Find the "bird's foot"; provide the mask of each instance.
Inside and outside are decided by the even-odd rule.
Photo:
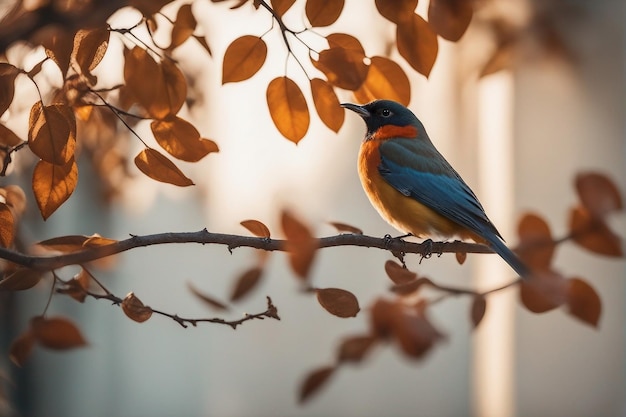
[[[406,264],[404,260],[405,252],[392,249],[392,242],[396,240],[402,241],[403,237],[412,236],[411,234],[404,235],[397,237],[393,237],[387,233],[383,238],[385,243],[384,242],[385,249],[391,252],[394,257],[398,259],[404,268],[406,268]]]
[[[427,239],[422,242],[422,248],[421,257],[419,263],[421,264],[422,259],[428,259],[432,256],[433,252],[433,245],[434,243],[432,239]]]

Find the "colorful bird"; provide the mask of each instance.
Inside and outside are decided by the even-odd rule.
[[[365,120],[367,131],[359,152],[358,171],[362,185],[370,201],[384,219],[400,231],[419,237],[437,235],[445,237],[458,236],[487,244],[498,254],[522,277],[530,276],[530,271],[523,263],[505,244],[500,234],[485,213],[475,194],[434,146],[423,125],[409,109],[396,102],[388,100],[377,100],[364,105],[345,103],[340,105],[355,112]]]

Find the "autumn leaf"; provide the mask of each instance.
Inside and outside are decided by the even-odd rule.
[[[371,58],[370,63],[369,70],[366,78],[362,84],[354,93],[356,100],[363,103],[372,101],[376,99],[387,99],[399,102],[406,106],[410,103],[411,88],[408,77],[399,65],[390,59],[383,57],[376,56]]]
[[[89,238],[88,236],[80,235],[67,235],[53,238],[38,242],[36,245],[46,250],[62,252],[69,253],[85,249],[84,248],[83,245]]]
[[[222,75],[222,85],[231,82],[239,82],[250,78],[257,73],[264,63],[267,55],[267,45],[261,38],[249,35],[245,35],[234,40],[228,47],[224,55]]]
[[[0,246],[7,248],[11,246],[13,242],[15,235],[15,225],[13,213],[8,205],[4,203],[0,203]]]
[[[197,289],[195,286],[188,282],[188,287],[192,294],[211,307],[215,309],[224,311],[228,310],[228,306],[222,302],[218,300],[213,297],[206,294]]]
[[[9,357],[12,362],[16,365],[20,367],[24,365],[26,361],[30,356],[34,347],[36,341],[32,331],[28,329],[13,340],[9,349]]]
[[[397,47],[400,54],[416,71],[428,78],[436,59],[438,51],[438,43],[437,36],[433,31],[430,26],[422,17],[417,14],[413,14],[411,19],[401,21],[397,27],[396,33]]]
[[[364,61],[366,57],[365,52],[359,40],[350,35],[340,33],[330,34],[326,38],[330,48],[320,51],[317,61],[311,57],[312,64],[319,70],[325,74],[330,84],[340,88],[354,91],[359,88],[366,78],[369,68]]]
[[[278,17],[282,17],[285,12],[295,3],[295,0],[272,0],[270,1],[272,8]]]
[[[391,1],[387,0],[375,0],[375,4],[378,11],[382,16],[394,23],[398,23],[409,18],[414,12],[418,4],[418,0],[395,0]]]
[[[41,214],[44,220],[50,217],[72,194],[77,184],[78,178],[78,169],[75,162],[72,158],[66,165],[55,165],[42,160],[37,163],[33,172],[32,185],[33,191]]]
[[[472,0],[430,0],[428,11],[428,22],[435,32],[445,39],[455,42],[459,40],[465,32],[471,21],[473,13]]]
[[[346,338],[341,342],[338,353],[338,360],[341,362],[361,362],[377,341],[376,337],[369,335],[364,336],[354,336]]]
[[[306,279],[315,258],[316,253],[319,244],[318,239],[313,236],[308,226],[288,211],[282,211],[281,221],[282,230],[286,238],[285,246],[292,269],[300,278]]]
[[[570,215],[569,228],[573,241],[582,247],[594,253],[614,257],[623,257],[624,253],[622,239],[611,230],[609,228],[602,218],[597,218],[585,208],[580,206],[572,209]]]
[[[178,159],[189,162],[196,162],[200,160],[210,153],[219,151],[217,145],[211,140],[201,138],[200,134],[192,124],[176,116],[173,116],[163,120],[155,120],[151,122],[151,129],[155,138],[161,147],[171,155]]]
[[[393,318],[393,332],[395,339],[399,344],[402,350],[409,358],[416,359],[422,359],[434,346],[434,345],[444,339],[444,335],[437,330],[427,317],[423,308],[416,308],[412,311],[407,309],[398,308]]]
[[[327,366],[315,370],[309,373],[302,384],[300,388],[299,397],[299,402],[303,403],[308,400],[315,393],[326,384],[329,380],[335,369],[335,368],[331,366]]]
[[[41,45],[45,48],[46,55],[54,61],[61,71],[63,78],[65,78],[68,71],[74,44],[73,40],[75,32],[57,25],[51,25],[36,34],[37,37],[40,41]]]
[[[311,92],[314,104],[317,112],[321,120],[327,127],[337,133],[343,124],[345,116],[345,113],[341,107],[338,99],[331,85],[319,78],[315,78],[310,81]]]
[[[92,85],[96,83],[95,77],[92,76],[91,72],[101,61],[107,49],[109,40],[110,32],[108,26],[92,29],[82,29],[77,32],[74,38],[73,56],[82,73],[89,78]]]
[[[343,318],[356,317],[360,309],[357,298],[350,292],[342,289],[334,288],[325,288],[323,289],[316,289],[316,293],[318,301],[322,307],[335,316]]]
[[[545,270],[549,269],[555,250],[555,244],[549,226],[543,218],[538,215],[532,213],[528,213],[523,216],[518,225],[518,234],[520,241],[519,248],[517,251],[521,259],[533,270]]]
[[[457,262],[461,265],[463,265],[467,258],[467,253],[465,252],[456,252],[455,255]]]
[[[569,314],[594,327],[598,327],[598,323],[601,315],[602,305],[600,298],[596,291],[585,281],[579,278],[573,278],[568,280],[567,285],[567,304]]]
[[[129,5],[135,8],[141,12],[147,18],[160,11],[164,6],[173,0],[129,0]]]
[[[413,281],[417,278],[417,274],[400,265],[394,261],[388,259],[384,265],[385,271],[390,279],[396,284],[405,284]]]
[[[262,275],[263,270],[259,267],[252,267],[239,276],[237,280],[234,288],[230,298],[231,301],[238,301],[246,295],[253,289],[255,288],[259,281]]]
[[[20,72],[19,69],[12,65],[7,63],[0,63],[0,117],[7,110],[13,101],[15,89],[15,79]]]
[[[62,104],[54,104],[44,107],[41,101],[37,101],[31,109],[29,122],[28,143],[32,152],[44,161],[52,164],[62,166],[73,160],[76,142],[76,122],[74,114],[72,110],[69,106]]]
[[[177,15],[172,28],[171,37],[171,41],[168,50],[173,50],[185,42],[192,35],[195,30],[197,23],[192,11],[191,4],[183,4],[178,10]]]
[[[239,223],[255,236],[265,238],[270,238],[270,233],[269,229],[266,225],[261,222],[257,220],[245,220]]]
[[[354,226],[345,223],[339,222],[329,222],[329,224],[336,228],[338,232],[343,233],[347,233],[363,235],[363,231],[360,229]]]
[[[520,297],[522,304],[530,311],[534,313],[543,313],[554,309],[564,304],[567,298],[567,283],[563,276],[553,271],[541,271],[533,274],[529,279],[522,280],[520,286]]]
[[[577,175],[575,181],[575,187],[583,206],[591,213],[594,218],[601,218],[610,213],[621,210],[623,206],[622,198],[618,188],[608,177],[602,174],[594,172],[586,172]]]
[[[479,325],[485,315],[487,304],[485,296],[481,295],[474,295],[471,306],[470,315],[471,321],[475,329]]]
[[[304,136],[309,128],[310,118],[308,107],[306,101],[302,92],[296,83],[292,80],[284,76],[273,79],[268,85],[266,95],[269,111],[274,124],[282,135],[289,140],[297,144]]]
[[[13,213],[19,216],[25,212],[26,206],[26,196],[24,192],[20,186],[14,185],[9,185],[4,188],[5,194],[5,199],[7,206],[13,209]]]
[[[137,155],[134,160],[135,164],[138,168],[141,171],[149,177],[157,181],[171,184],[183,187],[193,185],[195,184],[187,177],[166,157],[157,151],[151,148],[146,148]]]
[[[39,283],[43,276],[43,271],[23,267],[21,267],[12,272],[4,277],[4,279],[0,280],[0,291],[20,291],[30,289]]]
[[[307,18],[313,27],[324,27],[333,24],[340,16],[344,6],[344,0],[307,0],[305,7],[305,11]]]
[[[9,147],[13,147],[19,145],[22,141],[13,131],[9,129],[4,125],[0,124],[0,145],[5,145]],[[0,102],[4,98],[1,94],[2,85],[0,84]],[[3,81],[0,77],[0,83]],[[0,116],[2,109],[0,107]],[[1,107],[1,102],[0,105]]]
[[[31,327],[32,333],[36,341],[42,346],[50,349],[59,350],[66,350],[85,346],[87,343],[79,329],[68,319],[61,317],[54,317],[48,318],[39,316],[31,319]]]
[[[122,309],[126,316],[132,320],[141,323],[147,321],[151,317],[153,312],[151,308],[144,305],[139,298],[135,296],[134,292],[130,292],[124,299],[121,304]]]

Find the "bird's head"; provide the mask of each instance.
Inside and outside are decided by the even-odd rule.
[[[364,105],[358,105],[350,103],[343,103],[341,106],[353,111],[363,118],[366,124],[367,128],[366,140],[373,139],[377,139],[384,140],[392,138],[417,138],[426,134],[423,125],[415,115],[408,108],[397,102],[389,100],[376,100]]]

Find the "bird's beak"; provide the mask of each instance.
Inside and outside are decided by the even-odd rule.
[[[353,111],[363,118],[366,118],[370,116],[370,113],[365,107],[350,103],[342,103],[340,106]]]

